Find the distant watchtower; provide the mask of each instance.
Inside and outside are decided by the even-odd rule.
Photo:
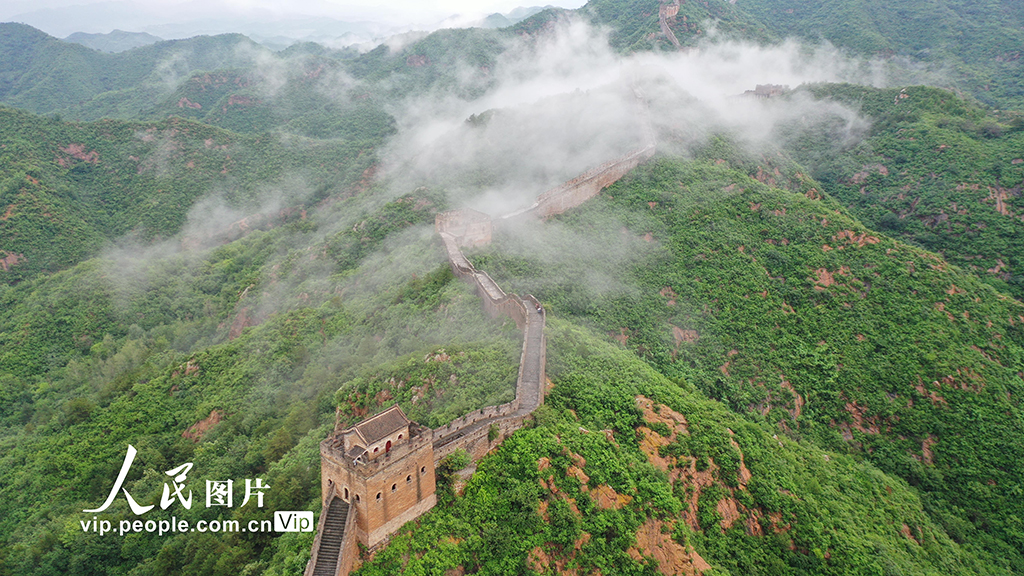
[[[321,476],[324,512],[307,574],[348,574],[357,551],[356,541],[370,548],[383,542],[403,524],[420,516],[436,504],[433,441],[433,431],[411,422],[397,404],[382,412],[348,428],[335,432],[321,443]]]

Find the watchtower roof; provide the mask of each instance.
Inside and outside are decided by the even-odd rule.
[[[396,404],[380,413],[353,426],[355,430],[367,445],[372,444],[409,425],[411,421],[406,416],[399,406]]]

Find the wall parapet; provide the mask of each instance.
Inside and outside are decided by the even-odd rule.
[[[652,142],[643,147],[632,151],[625,155],[594,168],[541,194],[531,206],[502,216],[502,221],[524,216],[529,216],[545,219],[581,205],[596,195],[604,188],[612,184],[655,154],[656,148]],[[645,140],[650,139],[645,134]]]
[[[428,428],[423,428],[417,436],[412,436],[408,442],[396,445],[392,450],[369,460],[359,460],[358,464],[353,463],[353,471],[364,477],[369,477],[384,469],[393,461],[399,460],[427,445],[433,443],[434,438],[433,431]],[[332,434],[320,443],[320,451],[322,455],[331,457],[339,462],[352,461],[350,457],[344,453],[344,449],[336,435]]]

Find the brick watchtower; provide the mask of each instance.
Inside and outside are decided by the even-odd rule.
[[[334,570],[321,571],[332,574],[347,574],[358,542],[371,549],[384,541],[403,524],[420,516],[436,504],[433,441],[433,431],[410,421],[397,404],[353,426],[333,433],[320,444],[321,460],[321,475],[324,516],[310,568],[321,567],[327,562],[335,565]],[[327,524],[331,509],[341,510],[334,533]],[[330,541],[336,537],[338,545]]]

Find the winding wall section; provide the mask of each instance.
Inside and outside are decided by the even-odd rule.
[[[485,407],[434,430],[434,453],[436,462],[462,447],[475,459],[481,457],[496,443],[522,426],[527,416],[543,403],[545,382],[546,344],[544,336],[545,313],[539,301],[531,295],[506,294],[486,272],[477,271],[462,252],[461,247],[487,245],[491,242],[492,224],[491,217],[481,212],[470,210],[457,210],[438,214],[435,223],[453,273],[473,286],[488,314],[493,318],[505,316],[513,319],[524,335],[515,400],[502,405]],[[632,86],[642,146],[620,157],[592,169],[539,195],[531,206],[500,217],[506,221],[524,216],[543,219],[559,214],[582,204],[654,155],[656,144],[644,93],[638,86]]]
[[[305,576],[332,574],[342,576],[348,575],[359,553],[357,541],[372,547],[382,546],[398,527],[424,513],[434,505],[434,472],[429,466],[432,452],[433,464],[460,449],[466,450],[475,461],[485,455],[492,447],[523,426],[527,417],[544,402],[546,351],[545,312],[539,301],[531,295],[506,294],[486,272],[476,270],[460,249],[465,246],[482,246],[490,243],[493,223],[490,215],[470,210],[457,210],[436,215],[436,228],[444,246],[449,264],[454,274],[474,287],[486,312],[493,318],[510,317],[524,334],[514,401],[476,410],[442,427],[413,434],[380,458],[368,462],[350,461],[345,454],[333,454],[337,449],[330,437],[321,444],[321,471],[324,494],[323,510]],[[642,141],[641,147],[541,194],[531,207],[503,216],[505,220],[524,215],[543,219],[580,205],[655,154],[655,142],[643,93],[634,86]],[[414,454],[422,455],[426,463],[417,461],[405,479],[409,484],[418,466],[417,487],[421,475],[429,480],[429,498],[415,498],[415,504],[404,503],[387,516],[389,520],[371,536],[360,532],[359,523],[363,514],[373,515],[373,510],[357,512],[359,505],[365,506],[371,491],[364,491],[367,499],[361,505],[359,493],[354,494],[356,505],[350,505],[348,488],[343,489],[344,500],[339,498],[331,474],[344,475],[345,470],[358,469],[363,476],[377,478],[379,469],[402,476],[406,473],[400,464]],[[389,504],[382,487],[376,495],[376,505]],[[337,463],[338,470],[329,470],[328,461]],[[391,485],[391,493],[397,492],[397,480]]]

